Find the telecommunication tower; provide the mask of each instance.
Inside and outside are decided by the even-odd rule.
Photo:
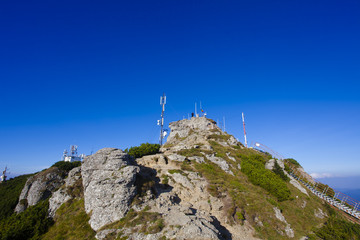
[[[160,104],[162,107],[161,119],[159,120],[158,121],[158,125],[162,126],[161,127],[160,132],[160,136],[159,143],[160,141],[160,146],[162,145],[163,139],[167,134],[166,130],[165,132],[163,128],[164,122],[164,114],[165,110],[166,98],[165,93],[162,94],[164,95],[160,97]]]
[[[246,135],[245,124],[244,113],[242,113],[242,117],[243,125],[244,132],[245,146],[247,149],[247,139]]]
[[[223,132],[226,132],[225,123],[225,117],[223,115]]]
[[[85,155],[85,154],[78,155],[78,146],[74,145],[71,145],[70,148],[70,155],[69,153],[66,149],[64,150],[62,160],[67,162],[82,161],[84,159]]]
[[[3,173],[0,177],[0,182],[5,182],[7,177],[6,173],[7,175],[7,166],[6,166],[4,171],[3,172]]]

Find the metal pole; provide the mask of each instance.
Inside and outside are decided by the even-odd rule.
[[[164,137],[163,134],[164,117],[165,106],[166,102],[166,97],[164,92],[162,97],[160,97],[160,105],[162,105],[162,110],[160,123],[161,127],[160,134],[160,146],[162,145],[163,137]]]
[[[225,124],[225,117],[223,117],[223,131],[225,132],[226,131]]]
[[[245,144],[246,149],[247,147],[247,140],[245,126],[244,113],[242,113],[243,126],[244,132]]]

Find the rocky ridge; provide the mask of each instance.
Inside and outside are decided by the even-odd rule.
[[[251,154],[262,154],[250,149],[247,149],[232,136],[221,131],[212,120],[202,117],[170,123],[171,132],[166,143],[158,154],[150,155],[134,159],[120,149],[104,148],[84,159],[82,166],[71,170],[66,179],[56,176],[48,171],[29,179],[23,190],[17,209],[21,209],[21,199],[25,199],[32,204],[52,194],[49,203],[49,216],[54,217],[58,208],[64,203],[76,198],[84,199],[85,211],[90,217],[89,224],[96,233],[96,239],[112,239],[123,237],[129,239],[259,239],[270,234],[277,234],[283,239],[301,237],[307,234],[291,219],[287,218],[293,214],[287,207],[290,203],[280,205],[267,193],[257,186],[252,185],[241,172],[242,159]],[[294,196],[292,201],[300,210],[310,212],[317,219],[317,223],[323,222],[327,215],[322,205],[312,200],[306,190],[294,179],[288,175]],[[264,166],[271,171],[275,161],[284,169],[284,162],[269,158]],[[213,178],[201,169],[213,169],[221,178]],[[222,188],[227,184],[233,188]],[[46,182],[49,186],[43,184],[39,182]],[[269,221],[273,224],[269,228]],[[45,196],[40,194],[46,192]]]
[[[19,213],[24,211],[28,206],[33,206],[40,201],[50,197],[53,191],[61,186],[64,182],[64,172],[55,167],[52,167],[29,178],[26,183],[20,195],[18,204],[15,209],[15,212]]]

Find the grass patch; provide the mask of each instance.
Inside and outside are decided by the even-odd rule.
[[[55,223],[49,230],[42,238],[43,240],[64,239],[70,240],[85,239],[95,239],[95,232],[90,226],[88,222],[90,218],[86,213],[84,207],[84,199],[75,199],[69,201],[65,203],[57,210],[55,218]]]
[[[264,165],[266,161],[262,156],[258,155],[253,155],[242,160],[241,164],[241,168],[242,172],[246,174],[252,183],[261,187],[268,191],[272,195],[276,197],[280,201],[289,200],[291,193],[286,184],[280,177],[270,170],[266,169]]]
[[[177,154],[187,157],[198,156],[203,157],[203,154],[200,152],[204,151],[196,148],[191,148],[193,149],[183,149],[177,152]]]
[[[212,134],[210,135],[206,138],[211,139],[217,141],[225,141],[229,140],[230,136],[231,135],[216,134]]]
[[[165,185],[168,185],[169,181],[169,176],[167,175],[162,175],[161,178],[162,178],[162,182],[161,183]]]
[[[48,200],[40,202],[34,206],[30,206],[23,212],[19,214],[14,213],[9,217],[0,221],[0,239],[18,240],[35,239],[39,239],[41,235],[45,233],[49,227],[53,224],[53,220],[50,218],[48,218]]]
[[[129,210],[125,217],[113,223],[104,226],[101,230],[108,229],[114,229],[133,228],[133,232],[139,232],[147,234],[152,234],[160,232],[165,226],[164,221],[160,213],[154,212],[149,212],[149,208],[145,208],[143,211],[137,212],[132,209]]]
[[[11,179],[4,182],[0,184],[0,220],[8,217],[12,215],[17,204],[19,199],[20,194],[27,180],[33,174],[28,174],[30,175],[22,175]]]

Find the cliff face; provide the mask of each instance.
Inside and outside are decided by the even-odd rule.
[[[221,131],[212,120],[202,117],[170,123],[171,132],[166,143],[161,149],[161,153],[134,159],[119,149],[105,148],[92,155],[85,158],[81,167],[72,169],[65,180],[58,178],[53,174],[44,173],[29,180],[23,191],[21,199],[27,199],[32,204],[36,202],[32,200],[32,187],[39,185],[36,179],[48,179],[48,187],[35,187],[52,191],[62,185],[50,198],[49,215],[57,219],[57,210],[65,203],[71,209],[72,202],[84,201],[84,209],[91,219],[87,223],[96,232],[96,239],[114,239],[123,237],[130,239],[281,239],[299,239],[309,235],[314,226],[320,226],[328,219],[328,211],[323,201],[308,193],[301,184],[285,172],[289,179],[282,179],[272,171],[277,162],[283,170],[285,163],[270,158],[268,155],[246,148],[232,136]],[[45,195],[35,194],[39,200]]]
[[[52,192],[59,187],[64,183],[64,172],[55,167],[53,167],[41,172],[38,174],[29,178],[26,183],[20,195],[18,204],[15,209],[15,212],[19,213],[24,211],[28,206],[32,206],[38,203],[39,201],[44,200],[51,196]]]
[[[81,168],[82,179],[84,191],[85,210],[90,216],[90,224],[93,229],[97,230],[103,226],[110,223],[121,219],[128,212],[130,203],[136,192],[135,181],[137,172],[139,171],[139,167],[135,166],[131,158],[125,153],[118,149],[110,148],[106,148],[98,151],[96,154],[86,157],[83,162]]]

